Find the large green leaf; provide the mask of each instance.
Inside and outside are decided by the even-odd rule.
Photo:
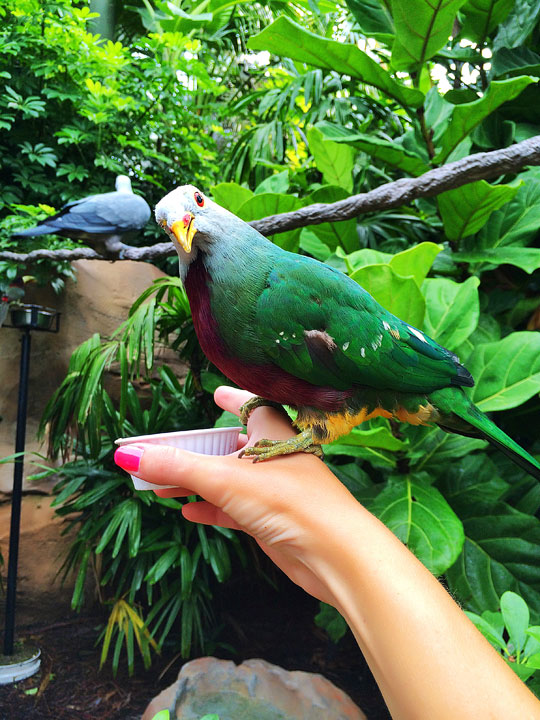
[[[248,47],[253,50],[267,50],[281,57],[285,56],[297,61],[345,74],[357,79],[364,83],[375,87],[404,106],[421,107],[424,98],[423,93],[418,90],[405,86],[393,79],[383,67],[355,45],[326,39],[308,31],[286,17],[282,16],[249,40]]]
[[[359,243],[358,239],[356,218],[336,222],[331,222],[314,225],[309,228],[304,228],[303,231],[309,230],[316,235],[319,240],[326,245],[329,249],[333,251],[340,246],[347,252],[352,252],[357,248]],[[348,195],[347,191],[342,188],[334,186],[324,186],[312,192],[307,200],[308,204],[315,203],[331,203],[346,199]]]
[[[392,35],[394,32],[393,20],[387,4],[378,0],[346,0],[346,3],[362,31],[371,37]]]
[[[429,166],[417,155],[396,142],[391,142],[377,136],[352,131],[332,123],[322,121],[315,126],[321,131],[325,137],[339,143],[346,143],[368,154],[373,157],[381,160],[391,166],[396,167],[411,175],[418,176],[429,170]]]
[[[376,264],[366,266],[356,270],[349,276],[363,287],[386,309],[409,324],[418,327],[422,325],[425,309],[425,303],[424,298],[413,277],[403,277],[395,273],[390,265]]]
[[[536,518],[518,511],[503,503],[491,507],[479,504],[470,504],[468,517],[464,519],[466,539],[463,551],[455,564],[447,571],[446,576],[451,589],[468,608],[476,612],[498,609],[500,596],[508,589],[520,594],[526,601],[537,620],[540,616],[540,564],[538,560],[538,549],[540,545],[540,521]]]
[[[304,227],[301,231],[299,245],[301,250],[322,262],[326,262],[328,258],[332,255],[332,251],[328,245],[324,243],[314,231],[312,227]]]
[[[523,331],[513,333],[498,341],[477,346],[468,363],[469,369],[476,382],[475,387],[470,389],[471,399],[485,412],[512,408],[521,404],[540,391],[540,333]]]
[[[530,274],[540,267],[540,249],[535,248],[501,247],[501,248],[481,250],[477,252],[459,252],[453,254],[453,259],[459,262],[467,262],[472,264],[485,263],[492,265],[510,264],[520,268]]]
[[[475,277],[470,277],[463,283],[457,283],[448,279],[438,278],[425,280],[422,287],[426,301],[426,312],[423,328],[429,336],[448,349],[455,350],[464,342],[475,329],[478,323],[479,315],[479,304],[478,291],[479,279]]]
[[[407,0],[392,0],[392,11],[395,27],[395,40],[392,50],[392,66],[398,70],[413,70],[418,69],[441,48],[447,43],[452,31],[456,13],[466,0],[436,0],[432,3],[427,0],[416,0],[412,3]]]
[[[540,11],[540,0],[515,0],[513,8],[506,20],[501,24],[493,45],[493,49],[496,50],[502,47],[511,48],[515,48],[524,45],[526,40],[535,28]]]
[[[330,456],[343,455],[366,460],[373,466],[387,469],[396,467],[396,457],[393,451],[386,450],[381,448],[359,445],[353,445],[342,442],[338,440],[324,446],[325,456],[332,457]]]
[[[390,266],[397,274],[405,277],[412,276],[417,284],[421,286],[427,275],[431,267],[436,256],[440,253],[443,247],[431,242],[424,242],[411,247],[392,256],[389,262]]]
[[[484,453],[473,453],[464,457],[458,462],[453,461],[451,457],[447,457],[442,469],[442,474],[438,479],[436,484],[459,517],[467,517],[473,508],[480,503],[496,503],[508,491],[508,483],[498,475],[498,469],[493,461]]]
[[[468,368],[468,361],[476,346],[481,344],[499,341],[501,337],[501,327],[494,317],[485,313],[480,313],[478,324],[475,330],[469,336],[466,341],[459,346],[455,351],[463,364]]]
[[[433,574],[440,575],[455,562],[462,549],[464,538],[462,523],[437,489],[431,487],[426,475],[421,474],[413,476],[399,476],[390,478],[387,485],[370,505],[369,509],[397,535]]]
[[[488,444],[485,440],[474,439],[446,432],[433,425],[428,427],[416,426],[405,426],[403,433],[410,443],[408,455],[411,465],[417,471],[426,471],[432,476],[437,476],[447,468],[449,463],[454,463],[458,459],[476,450],[485,448]]]
[[[455,105],[452,111],[451,118],[447,128],[440,139],[440,150],[434,159],[435,163],[443,163],[454,149],[459,145],[480,122],[504,103],[518,96],[530,83],[537,82],[535,78],[528,76],[521,76],[504,80],[491,82],[484,96],[476,101]]]
[[[351,273],[357,269],[370,265],[379,264],[385,264],[389,263],[393,256],[389,253],[386,253],[368,248],[363,248],[343,257],[348,273]]]
[[[388,264],[397,275],[404,277],[412,277],[420,287],[430,269],[436,256],[442,250],[442,246],[429,242],[422,242],[393,255],[368,248],[364,248],[344,256],[348,272],[352,273],[359,268],[377,264]]]
[[[381,448],[380,449],[395,451],[406,449],[408,442],[395,437],[392,432],[387,420],[378,425],[364,430],[362,425],[355,428],[347,435],[341,438],[337,441],[340,446]],[[325,453],[338,454],[332,451],[332,444],[325,446]]]
[[[512,200],[491,215],[488,221],[475,240],[464,243],[463,249],[474,251],[486,248],[498,248],[513,245],[527,245],[538,234],[540,225],[540,169],[534,168],[518,176],[523,183]]]
[[[220,183],[211,189],[211,194],[216,203],[234,213],[236,213],[243,204],[253,196],[253,191],[234,182],[227,182],[225,183]]]
[[[351,193],[353,186],[353,179],[352,174],[356,154],[353,148],[348,145],[342,144],[326,139],[318,128],[312,126],[307,134],[308,144],[318,170],[322,172],[324,180],[330,185],[341,187]]]
[[[303,205],[302,201],[294,195],[274,193],[262,193],[253,195],[236,210],[236,214],[242,219],[246,221],[257,220],[268,216],[292,211],[297,209]],[[300,229],[274,234],[270,239],[278,245],[286,250],[293,251],[298,248]]]
[[[492,185],[484,180],[476,182],[445,192],[438,196],[437,201],[443,222],[445,233],[449,240],[458,241],[465,237],[476,233],[485,225],[491,214],[513,198],[517,192],[520,186],[500,185]]]
[[[494,77],[498,77],[506,75],[510,76],[519,75],[529,75],[540,76],[540,55],[525,47],[519,47],[512,49],[503,47],[494,54],[492,60],[492,70]]]
[[[514,5],[515,0],[468,0],[461,9],[462,23],[460,34],[461,37],[465,37],[478,44],[482,44],[493,29],[497,27],[506,17]]]

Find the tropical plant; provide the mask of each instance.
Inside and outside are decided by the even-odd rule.
[[[530,612],[527,604],[520,595],[507,590],[500,598],[500,608],[499,612],[485,611],[480,615],[470,612],[466,613],[472,621],[520,678],[527,683],[538,693],[540,689],[540,625],[529,625],[530,617]]]
[[[128,141],[115,140],[100,119],[85,117],[76,121],[120,146],[134,173],[158,189],[179,180],[178,163],[218,201],[248,222],[315,203],[336,201],[395,179],[416,177],[474,152],[501,148],[540,132],[537,117],[540,58],[536,48],[540,9],[528,0],[479,4],[461,0],[435,6],[417,2],[413,28],[409,21],[410,3],[348,2],[346,6],[276,4],[250,11],[246,4],[212,5],[210,13],[172,3],[146,3],[139,13],[150,34],[137,39],[143,58],[138,69],[124,46],[114,51],[140,80],[160,88],[159,99],[141,100],[141,116],[129,104],[112,118],[113,130],[129,120]],[[275,235],[272,240],[289,250],[307,253],[342,270],[364,286],[385,307],[458,354],[477,380],[470,393],[476,403],[533,453],[540,451],[536,434],[540,404],[539,266],[540,170],[533,168],[475,182],[361,217],[300,228]],[[160,645],[180,614],[182,579],[210,589],[210,575],[222,578],[200,545],[203,562],[193,560],[202,538],[177,523],[176,508],[133,491],[111,464],[112,442],[119,435],[215,423],[209,392],[224,378],[200,355],[179,281],[164,278],[140,298],[125,324],[112,339],[93,338],[75,353],[68,375],[45,413],[53,451],[76,452],[79,459],[62,467],[57,504],[79,529],[69,566],[79,568],[80,588],[88,566],[103,555],[101,578],[110,603],[127,600]],[[511,590],[524,598],[534,623],[540,618],[540,570],[538,564],[540,494],[537,483],[480,440],[445,434],[436,428],[412,427],[379,419],[362,426],[325,449],[332,468],[362,503],[391,527],[472,613],[496,612],[502,594]],[[183,384],[154,360],[156,341],[178,350],[190,369]],[[142,531],[137,557],[130,557],[131,514],[140,513]],[[120,374],[121,388],[117,402],[105,390],[108,366]],[[186,109],[188,128],[178,124],[176,102],[199,101],[202,114]],[[88,107],[98,90],[87,84],[84,67],[73,77],[86,94],[81,107]],[[164,597],[158,616],[144,613],[155,584]],[[181,546],[204,575],[183,571]],[[209,531],[219,558],[225,544],[217,531]],[[140,402],[137,377],[148,383],[148,400]],[[271,52],[268,64],[242,54]],[[178,88],[175,62],[190,80]],[[175,127],[172,137],[161,138],[164,121]],[[124,98],[123,78],[110,97]],[[115,648],[121,648],[127,634],[119,629]],[[160,579],[150,572],[160,560]],[[325,609],[322,624],[335,620]],[[103,75],[96,71],[92,81],[103,83]],[[148,147],[152,171],[145,160]]]
[[[58,472],[54,506],[67,523],[66,532],[76,529],[76,537],[63,564],[64,573],[77,572],[71,607],[81,609],[88,574],[94,577],[100,602],[112,608],[103,635],[101,663],[106,661],[113,646],[112,669],[116,672],[124,645],[129,671],[133,672],[135,647],[139,649],[146,667],[151,663],[151,649],[158,651],[177,629],[180,649],[185,658],[194,647],[211,648],[214,620],[210,601],[215,581],[222,582],[230,576],[233,554],[244,563],[245,554],[238,538],[228,529],[196,527],[182,520],[180,501],[153,497],[153,493],[133,491],[129,478],[115,466],[112,458],[115,438],[213,425],[217,413],[208,417],[201,402],[200,376],[192,369],[182,386],[168,365],[161,365],[154,378],[154,334],[163,337],[175,329],[173,347],[183,344],[183,354],[191,350],[194,367],[198,366],[186,296],[177,278],[161,278],[133,306],[130,316],[112,339],[103,343],[97,334],[81,345],[72,355],[66,378],[52,398],[42,418],[42,432],[50,422],[50,454],[76,455],[76,459],[64,463]],[[106,388],[105,370],[116,363],[121,377],[120,395],[116,405]],[[137,393],[136,378],[145,380],[147,391]],[[46,468],[37,478],[57,473],[56,469]]]

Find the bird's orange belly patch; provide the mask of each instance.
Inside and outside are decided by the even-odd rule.
[[[423,425],[434,419],[437,412],[433,406],[429,404],[419,406],[417,411],[412,412],[401,406],[389,411],[381,407],[377,407],[370,411],[366,406],[357,412],[353,413],[347,410],[337,413],[328,413],[323,417],[307,416],[299,417],[296,424],[302,430],[318,425],[325,428],[325,436],[322,442],[329,443],[348,433],[355,427],[370,419],[377,417],[394,418],[413,425]]]

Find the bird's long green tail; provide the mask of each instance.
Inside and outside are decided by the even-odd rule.
[[[457,388],[447,388],[431,394],[430,398],[440,412],[442,417],[438,424],[443,429],[472,437],[486,439],[532,476],[540,481],[540,463],[530,454],[504,432],[468,399],[462,390]]]

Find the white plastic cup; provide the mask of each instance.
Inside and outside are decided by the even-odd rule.
[[[119,446],[141,443],[147,443],[172,446],[198,453],[208,455],[227,455],[237,450],[239,433],[243,429],[240,427],[226,427],[222,428],[215,428],[154,434],[117,439],[115,443]],[[151,490],[177,487],[173,485],[161,485],[145,481],[131,474],[135,490]]]

